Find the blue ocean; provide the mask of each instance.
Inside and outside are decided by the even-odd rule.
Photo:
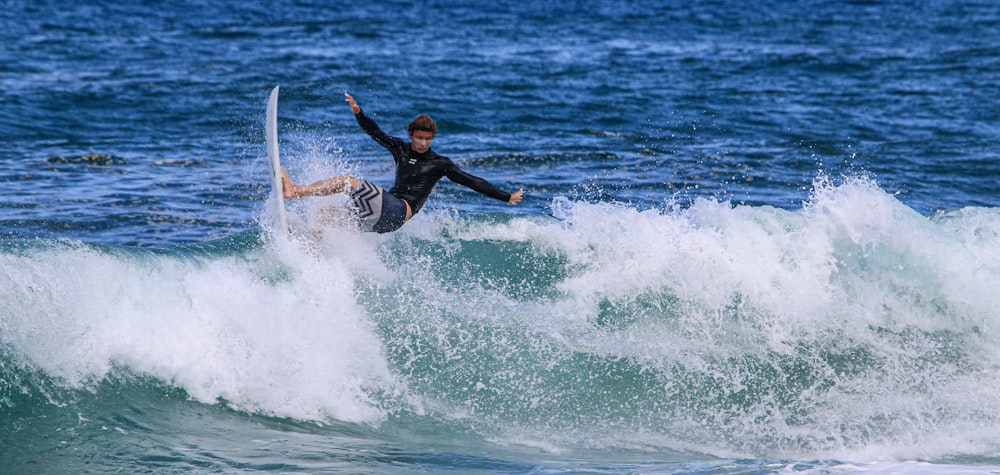
[[[7,0],[0,13],[0,472],[14,474],[141,473],[603,474],[999,473],[1000,452],[1000,3],[985,0],[589,1],[277,1]],[[391,156],[360,129],[343,97],[348,92],[387,133],[402,138],[415,115],[429,113],[440,127],[432,149],[506,191],[525,190],[524,201],[514,207],[443,179],[421,212],[394,234],[364,234],[342,219],[343,195],[289,200],[290,236],[277,231],[264,135],[266,102],[273,87],[280,86],[278,130],[283,164],[298,183],[349,173],[389,188],[395,174]]]

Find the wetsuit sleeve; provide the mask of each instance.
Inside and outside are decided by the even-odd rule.
[[[366,133],[373,139],[382,146],[388,149],[398,148],[403,141],[400,139],[389,135],[382,131],[375,121],[366,115],[363,110],[355,115],[357,122]]]
[[[511,195],[499,189],[484,179],[467,173],[463,171],[456,166],[452,166],[446,175],[450,180],[485,195],[505,202],[509,202]]]

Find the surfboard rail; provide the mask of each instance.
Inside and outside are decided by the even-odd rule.
[[[271,198],[275,204],[273,231],[282,235],[287,235],[289,231],[287,215],[282,189],[282,183],[277,124],[277,111],[279,90],[280,86],[275,86],[270,94],[266,110],[265,133],[266,150],[271,171],[272,185]]]

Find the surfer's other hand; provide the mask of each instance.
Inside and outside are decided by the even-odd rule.
[[[523,187],[516,192],[512,193],[508,201],[508,205],[515,205],[521,202],[523,198]]]
[[[352,113],[357,114],[361,113],[361,109],[358,105],[355,100],[350,94],[345,92],[345,100],[349,103]]]

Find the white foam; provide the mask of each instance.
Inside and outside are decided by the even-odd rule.
[[[1000,356],[996,309],[1000,307],[1000,253],[995,246],[1000,230],[1000,211],[975,207],[923,217],[867,179],[854,178],[837,185],[820,180],[804,209],[786,210],[701,200],[684,209],[640,210],[617,204],[553,202],[558,219],[516,216],[499,223],[440,211],[426,211],[392,235],[362,234],[325,221],[315,206],[304,204],[292,217],[297,241],[276,240],[250,255],[193,260],[103,253],[84,245],[0,256],[0,320],[3,342],[36,366],[76,387],[104,378],[115,364],[174,383],[207,404],[221,398],[244,409],[310,420],[380,421],[399,400],[458,420],[475,419],[477,427],[508,423],[493,438],[525,428],[530,438],[567,446],[660,447],[687,453],[693,446],[707,454],[854,460],[906,460],[995,453],[1000,435]],[[582,400],[572,413],[559,413],[564,382],[546,380],[553,367],[584,382],[604,376],[584,373],[590,360],[626,361],[663,382],[661,387],[635,393],[636,406],[656,409],[592,429],[595,411],[613,403]],[[532,282],[531,269],[511,269],[519,275],[484,277],[478,282],[453,281],[434,267],[456,268],[460,262],[463,241],[515,243],[557,263],[564,274],[537,299],[506,293],[503,278]],[[395,328],[413,335],[379,335],[374,317],[358,302],[355,286],[360,279],[374,286],[400,286],[387,294],[390,319],[413,318]],[[414,344],[403,363],[386,357],[389,344]],[[623,321],[601,321],[607,308],[622,308]],[[431,354],[456,367],[439,367]]]
[[[704,418],[668,423],[673,429],[709,437],[704,450],[727,455],[735,446],[749,455],[858,457],[861,461],[883,453],[897,459],[995,452],[1000,420],[988,408],[1000,406],[1000,393],[992,382],[1000,379],[1000,336],[996,312],[1000,305],[1000,257],[995,247],[1000,211],[967,209],[931,218],[919,215],[866,178],[851,178],[836,186],[819,179],[813,198],[802,210],[741,206],[701,199],[686,209],[640,211],[623,205],[557,202],[554,206],[563,222],[518,220],[490,229],[490,235],[527,240],[565,255],[573,272],[557,285],[563,296],[532,318],[536,326],[546,328],[553,341],[577,351],[633,360],[668,379],[678,367],[713,382],[721,402],[732,396],[747,405],[708,409],[712,419],[728,422],[711,430]],[[627,305],[642,299],[665,307],[655,316],[636,316],[635,323],[594,328],[603,305]],[[812,380],[812,385],[790,390],[795,400],[788,401],[780,382],[752,373],[756,361],[789,378]],[[782,366],[791,361],[802,362],[797,376]],[[744,393],[761,393],[746,402]],[[678,387],[677,398],[690,389]]]
[[[4,340],[34,365],[71,386],[83,386],[106,377],[114,364],[153,376],[185,389],[194,399],[211,404],[222,399],[239,408],[301,419],[320,420],[331,417],[349,421],[376,421],[384,415],[372,394],[393,389],[394,381],[385,363],[380,344],[364,311],[352,299],[352,271],[334,255],[321,260],[300,251],[279,256],[256,255],[257,262],[228,257],[204,262],[159,258],[116,256],[81,247],[24,256],[0,255],[6,279],[17,284],[3,289]]]

